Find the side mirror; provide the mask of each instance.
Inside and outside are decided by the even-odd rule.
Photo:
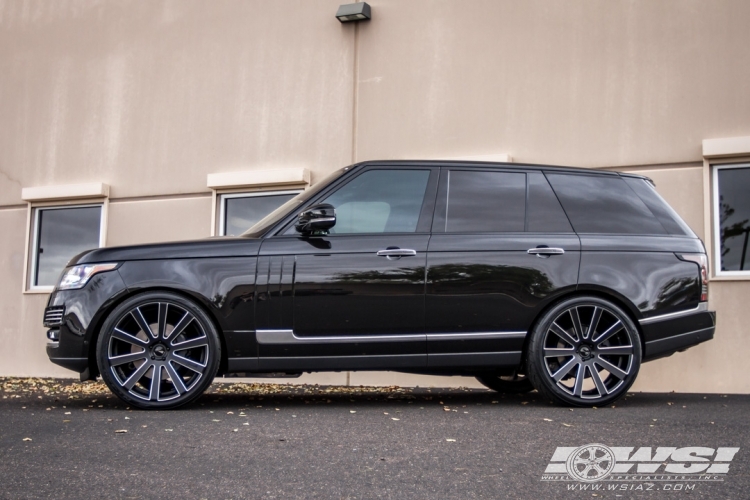
[[[319,204],[308,208],[299,214],[295,227],[297,231],[305,235],[309,235],[320,231],[325,232],[336,224],[336,216],[334,207],[329,204]]]

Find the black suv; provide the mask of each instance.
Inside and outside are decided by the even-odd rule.
[[[639,175],[535,165],[424,161],[366,162],[343,168],[275,210],[241,236],[91,250],[72,258],[50,298],[44,320],[50,342],[46,349],[52,362],[81,373],[82,380],[100,375],[114,393],[129,404],[143,408],[172,408],[195,400],[218,374],[298,373],[311,371],[382,370],[444,375],[473,375],[492,390],[521,392],[536,389],[558,403],[581,406],[605,405],[624,395],[634,381],[642,362],[666,356],[714,337],[715,314],[707,310],[707,260],[702,242],[656,192],[650,180]]]

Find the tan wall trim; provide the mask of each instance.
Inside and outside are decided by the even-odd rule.
[[[213,189],[227,189],[245,187],[270,186],[278,186],[294,184],[300,184],[309,185],[310,181],[310,171],[306,168],[287,168],[283,169],[261,170],[220,173],[207,174],[207,187]]]
[[[75,184],[44,186],[22,188],[22,199],[28,202],[58,200],[94,198],[109,197],[109,185],[102,183],[86,183],[84,184]]]
[[[750,155],[750,135],[744,137],[740,137],[713,139],[706,139],[702,141],[703,145],[703,157],[710,158],[732,156],[743,156]]]

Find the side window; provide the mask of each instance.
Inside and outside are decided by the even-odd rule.
[[[100,241],[102,214],[102,206],[98,206],[34,208],[33,245],[31,251],[31,270],[30,283],[32,288],[54,286],[68,261],[77,254],[100,246]]]
[[[622,234],[645,234],[661,235],[666,234],[665,229],[644,203],[626,183],[621,177],[612,175],[585,175],[545,173],[576,232],[581,233]]]
[[[693,236],[694,234],[689,227],[658,193],[652,184],[643,178],[624,177],[624,180],[635,192],[659,221],[669,234]]]
[[[412,232],[416,230],[430,174],[430,170],[369,170],[358,176],[320,202],[332,204],[336,210],[337,223],[329,232],[333,234],[404,232]]]
[[[228,235],[238,236],[274,210],[298,194],[301,191],[294,191],[220,194],[219,227],[218,235]]]
[[[528,201],[527,230],[530,232],[545,232],[549,233],[564,232],[573,232],[572,227],[557,198],[551,188],[548,182],[542,173],[530,173],[528,176]]]
[[[447,203],[445,225],[445,232],[523,232],[525,226],[526,174],[520,173],[485,171],[451,170],[448,175]]]
[[[750,165],[727,165],[725,166],[714,166],[714,200],[715,251],[717,262],[717,275],[724,273],[732,275],[750,275],[750,199]]]

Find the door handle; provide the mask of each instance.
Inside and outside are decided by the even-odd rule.
[[[565,253],[564,249],[560,248],[538,247],[536,248],[528,249],[527,252],[529,254],[535,255],[539,257],[543,257],[547,256],[564,254]]]
[[[388,248],[381,250],[377,251],[377,256],[386,257],[390,260],[393,259],[398,259],[402,257],[416,256],[417,252],[412,249]]]

